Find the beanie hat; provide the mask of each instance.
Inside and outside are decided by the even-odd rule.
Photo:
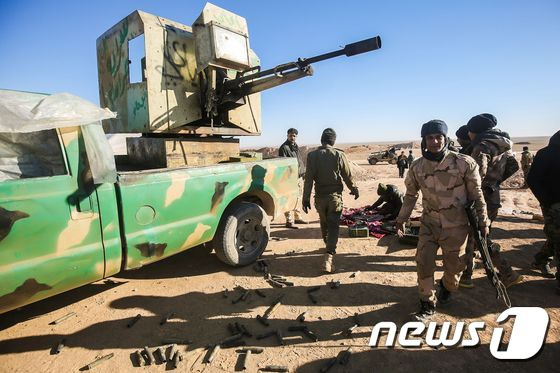
[[[431,134],[441,134],[445,136],[447,136],[448,128],[445,122],[441,120],[432,120],[428,122],[427,122],[422,125],[421,133],[421,137],[424,137]]]
[[[321,144],[327,144],[333,146],[336,140],[336,132],[331,128],[326,128],[323,132],[321,138]]]
[[[380,195],[384,194],[387,190],[387,186],[384,184],[379,182],[377,190],[377,194]]]
[[[491,114],[485,113],[474,116],[470,119],[467,124],[468,131],[474,133],[479,133],[484,132],[496,126],[497,125],[497,121],[496,117]]]
[[[465,140],[470,140],[468,133],[469,131],[467,125],[464,125],[460,127],[459,128],[455,133],[457,138]]]

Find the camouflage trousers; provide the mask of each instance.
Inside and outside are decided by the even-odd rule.
[[[303,179],[299,177],[298,182],[298,191],[299,191],[298,195],[294,209],[286,211],[284,214],[285,214],[286,223],[294,223],[294,219],[297,220],[306,220],[303,217],[302,211],[300,210],[301,202],[301,197],[303,194]]]
[[[339,235],[339,222],[343,207],[342,196],[339,194],[331,194],[326,196],[315,196],[315,207],[318,212],[320,220],[320,226],[323,240],[326,245],[327,253],[335,254]]]
[[[416,256],[418,283],[418,288],[420,300],[424,301],[428,301],[435,306],[436,300],[434,282],[434,273],[436,269],[436,263],[437,251],[441,246],[443,257],[443,266],[444,272],[442,280],[446,289],[452,292],[457,290],[461,274],[464,269],[464,256],[467,240],[469,228],[467,225],[458,227],[443,229],[439,223],[428,218],[422,217]]]
[[[535,261],[538,263],[546,263],[550,261],[550,257],[555,257],[557,265],[556,279],[560,282],[560,271],[558,271],[558,266],[560,266],[560,202],[547,207],[541,206],[544,219],[544,232],[546,237],[546,241],[543,247],[535,256]]]
[[[501,254],[498,246],[493,244],[489,236],[487,240],[490,255],[492,262],[497,269],[500,275],[507,277],[512,273],[512,269],[509,263]],[[474,254],[477,249],[475,243],[472,233],[469,231],[469,235],[466,248],[465,257],[465,261],[466,267],[464,273],[465,276],[471,277],[474,269]],[[491,196],[485,194],[485,198],[487,201],[487,211],[488,217],[491,223],[492,224],[497,217],[499,208],[501,206],[499,202],[499,191],[494,191]]]
[[[524,186],[528,185],[527,184],[527,177],[530,170],[530,166],[522,166],[522,169],[524,177]]]

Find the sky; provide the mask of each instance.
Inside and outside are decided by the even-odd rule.
[[[287,127],[299,129],[298,144],[318,144],[323,128],[334,127],[340,143],[419,140],[421,124],[431,119],[442,119],[448,124],[451,135],[474,115],[488,111],[498,117],[498,127],[514,136],[549,136],[560,129],[560,1],[477,0],[465,1],[312,1],[231,1],[213,0],[214,4],[245,17],[248,23],[251,48],[259,55],[263,68],[335,50],[349,43],[380,35],[383,45],[380,50],[349,58],[344,56],[314,64],[314,75],[262,93],[262,136],[241,138],[242,146],[277,146],[285,140]],[[0,0],[0,88],[49,93],[69,92],[99,104],[96,53],[96,39],[106,30],[137,9],[192,26],[206,1],[138,1],[117,0],[75,1],[21,1]]]

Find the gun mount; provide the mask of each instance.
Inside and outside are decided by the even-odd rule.
[[[254,51],[250,48],[247,23],[244,18],[207,2],[202,12],[191,27],[160,17],[140,11],[134,12],[111,28],[98,38],[97,46],[100,104],[118,113],[118,117],[104,122],[105,133],[142,133],[144,138],[174,138],[174,143],[178,139],[208,137],[215,139],[208,139],[215,147],[215,141],[223,136],[258,136],[262,131],[260,92],[314,74],[310,64],[343,55],[352,56],[381,48],[380,36],[347,45],[342,49],[309,58],[283,64],[261,72],[260,60]],[[143,35],[144,57],[131,61],[129,43]],[[140,63],[142,73],[141,81],[131,81],[130,64]],[[146,140],[131,140],[128,152],[138,152],[139,143]]]

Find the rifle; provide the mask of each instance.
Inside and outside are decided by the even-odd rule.
[[[470,226],[471,226],[473,236],[477,247],[480,252],[487,278],[496,290],[496,299],[501,299],[508,309],[512,306],[505,286],[501,281],[498,276],[491,259],[486,238],[482,235],[478,226],[478,219],[473,202],[468,203],[466,207],[466,211]]]

